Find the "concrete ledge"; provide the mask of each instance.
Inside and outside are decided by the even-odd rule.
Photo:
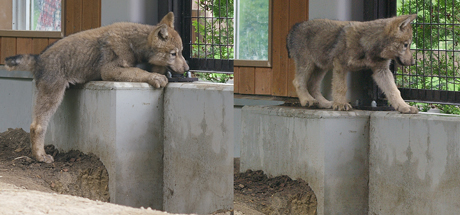
[[[9,78],[18,79],[22,78],[27,79],[33,79],[33,74],[29,71],[7,71],[5,67],[0,65],[0,78]]]
[[[21,128],[29,133],[30,128],[32,111],[32,95],[35,87],[32,81],[33,76],[31,72],[23,71],[7,71],[4,66],[0,66],[0,131],[5,131],[9,128]]]
[[[177,213],[190,213],[207,214],[222,209],[233,209],[233,203],[233,85],[219,84],[185,84],[176,83],[167,85],[164,102],[165,115],[164,133],[165,137],[164,144],[164,206],[168,212]]]
[[[403,115],[391,112],[376,112],[371,115],[370,132],[370,153],[369,210],[370,214],[458,214],[460,209],[460,116],[446,116],[419,114],[415,115]]]
[[[240,170],[244,171],[248,169],[261,170],[272,176],[287,175],[294,179],[301,178],[308,182],[317,196],[318,204],[318,214],[366,214],[368,206],[367,202],[368,196],[368,123],[370,112],[361,111],[343,112],[316,110],[309,110],[297,108],[274,106],[257,106],[251,107],[247,106],[242,108],[242,129]]]
[[[93,153],[98,156],[107,168],[110,179],[109,183],[110,199],[114,203],[137,207],[144,206],[162,210],[163,192],[163,100],[163,90],[156,90],[145,83],[132,83],[102,82],[91,82],[68,89],[61,105],[51,120],[48,129],[45,139],[45,144],[52,144],[61,150],[66,151],[77,149],[86,153]]]
[[[460,117],[451,115],[438,115],[428,114],[406,115],[395,112],[370,112],[362,111],[340,112],[276,106],[257,107],[246,107],[242,108],[241,171],[248,169],[261,170],[272,176],[287,175],[293,178],[302,178],[310,184],[318,199],[318,214],[457,214],[460,208]]]
[[[46,144],[52,144],[65,151],[76,149],[99,156],[106,167],[110,176],[109,187],[111,202],[137,207],[143,206],[171,212],[205,214],[221,209],[232,209],[233,201],[233,121],[232,116],[233,102],[233,87],[229,85],[194,83],[181,84],[171,83],[163,90],[154,89],[146,83],[105,82],[100,81],[74,87],[68,90],[62,104],[51,121],[46,136]]]

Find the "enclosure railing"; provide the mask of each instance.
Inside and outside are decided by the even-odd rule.
[[[183,7],[183,30],[182,37],[184,45],[184,56],[188,61],[191,70],[222,72],[233,72],[234,45],[233,44],[234,37],[233,26],[234,21],[233,14],[233,0],[189,0],[184,2]]]
[[[415,66],[401,67],[396,65],[394,73],[396,82],[401,92],[402,97],[406,100],[445,104],[460,104],[460,47],[459,43],[460,37],[460,1],[456,0],[397,0],[397,15],[410,14],[418,14],[417,18],[412,25],[413,27],[413,42],[411,46],[416,62]]]

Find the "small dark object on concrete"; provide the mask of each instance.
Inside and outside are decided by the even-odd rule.
[[[172,73],[168,71],[166,77],[168,78],[168,82],[191,82],[198,81],[198,78],[192,78],[190,72],[187,72],[183,74],[172,74]]]

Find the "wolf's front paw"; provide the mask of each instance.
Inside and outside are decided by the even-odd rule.
[[[319,102],[318,107],[320,108],[327,109],[331,108],[333,103],[330,101],[326,101],[328,102]]]
[[[319,104],[317,100],[315,99],[310,100],[304,99],[300,99],[301,106],[306,107],[310,107],[317,106]]]
[[[399,106],[398,111],[405,114],[416,114],[418,113],[418,109],[416,107],[410,106],[406,106],[402,107],[400,107]]]
[[[348,103],[338,103],[334,102],[332,106],[333,108],[333,110],[342,111],[348,111],[352,110],[352,106]]]
[[[47,154],[42,154],[44,155],[38,155],[34,156],[35,158],[38,162],[49,163],[53,163],[54,161],[53,157],[52,156]]]
[[[167,77],[164,75],[159,74],[155,73],[152,73],[151,76],[150,80],[147,82],[151,85],[156,88],[165,87],[167,85],[168,81]]]

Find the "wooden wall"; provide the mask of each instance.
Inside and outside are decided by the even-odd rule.
[[[0,0],[0,6],[1,4],[0,11],[0,29],[12,29],[12,3],[14,3],[10,0]]]
[[[286,37],[290,28],[297,22],[308,20],[309,0],[273,0],[272,19],[272,54],[271,68],[255,67],[234,67],[234,93],[243,94],[281,96],[296,97],[295,89],[292,83],[295,73],[295,68],[293,60],[288,58],[286,47]]]
[[[101,25],[101,0],[65,0],[64,9],[64,20],[62,21],[64,29],[64,35],[67,36],[74,33],[85,30],[100,27]],[[59,39],[59,38],[24,37],[23,37],[0,37],[0,64],[4,64],[4,58],[12,55],[29,53],[38,54],[50,44]]]

